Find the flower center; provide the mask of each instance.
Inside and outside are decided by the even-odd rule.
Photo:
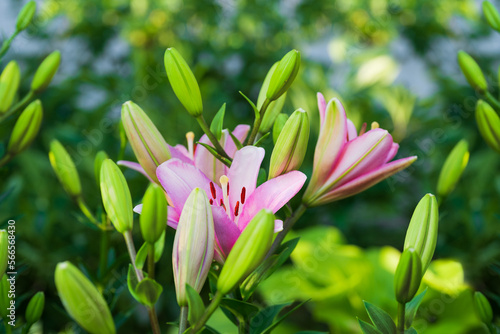
[[[214,183],[210,181],[210,186],[211,198],[209,200],[210,205],[217,205],[223,207],[223,208],[228,216],[231,217],[231,208],[229,198],[229,191],[230,187],[229,183],[229,179],[226,175],[222,175],[219,180],[220,182],[223,194],[222,198],[218,199],[217,194]],[[234,220],[237,224],[237,222],[243,206],[246,200],[246,188],[242,187],[240,194],[240,200],[235,203],[233,210],[234,216]]]

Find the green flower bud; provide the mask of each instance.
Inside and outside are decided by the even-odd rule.
[[[396,270],[394,281],[395,287],[395,293],[396,299],[399,303],[404,304],[412,300],[419,288],[423,274],[422,271],[422,263],[417,251],[412,248],[404,250],[402,254]]]
[[[79,176],[73,161],[67,152],[58,140],[53,140],[50,145],[49,159],[53,169],[55,172],[60,182],[68,194],[74,197],[77,197],[81,195],[81,186]]]
[[[104,207],[107,214],[117,231],[123,234],[124,233],[132,229],[133,223],[133,211],[131,195],[128,185],[123,174],[117,165],[110,159],[105,159],[102,164],[100,174],[100,182],[101,194]]]
[[[273,126],[273,142],[275,145],[277,141],[281,132],[287,121],[289,117],[287,114],[281,113],[276,119]]]
[[[116,332],[114,323],[109,309],[103,297],[87,277],[70,262],[62,262],[57,265],[55,272],[55,282],[58,293],[64,307],[70,316],[84,329],[90,333],[95,334],[113,334]]]
[[[40,65],[37,70],[33,78],[31,85],[31,90],[37,93],[44,90],[50,83],[53,77],[57,71],[60,64],[61,56],[60,52],[56,50],[46,57]]]
[[[490,26],[492,28],[495,30],[500,32],[500,15],[496,9],[491,2],[487,1],[483,1],[482,6],[483,11],[487,22]]]
[[[424,274],[430,263],[435,250],[437,240],[439,216],[437,200],[435,196],[431,194],[426,194],[419,202],[412,216],[406,235],[404,246],[404,250],[412,248],[418,253],[422,262],[422,274]]]
[[[278,116],[283,108],[286,98],[286,92],[275,101],[271,102],[268,107],[265,113],[263,118],[259,129],[259,133],[264,134],[269,132],[275,121]],[[258,96],[257,104],[257,108],[260,110],[265,100],[271,78],[274,72],[277,67],[279,62],[276,62],[271,68],[267,74],[264,81]]]
[[[200,90],[198,84],[194,75],[185,60],[175,48],[168,48],[165,53],[164,60],[167,76],[176,96],[191,115],[194,117],[202,116],[203,108]]]
[[[16,122],[8,144],[7,151],[9,155],[16,155],[28,147],[36,137],[40,128],[43,115],[42,105],[40,100],[35,100],[26,107]]]
[[[463,51],[458,51],[458,62],[461,69],[468,82],[473,88],[478,90],[483,93],[487,91],[488,89],[487,83],[485,78],[479,66],[475,60],[469,55]]]
[[[6,270],[8,261],[8,244],[9,246],[8,239],[8,232],[5,230],[0,230],[0,277],[3,276]]]
[[[100,185],[100,174],[101,168],[103,161],[109,158],[106,152],[104,151],[99,151],[96,155],[94,162],[94,173],[98,186]]]
[[[38,292],[33,296],[28,304],[25,315],[26,321],[27,323],[31,325],[35,323],[40,319],[44,309],[45,299],[44,293],[42,292]]]
[[[166,228],[167,216],[167,206],[166,195],[162,188],[155,184],[151,184],[146,191],[143,201],[142,211],[140,217],[140,227],[143,238],[147,243],[152,244],[159,240]]]
[[[268,178],[270,179],[293,170],[299,169],[302,163],[306,153],[309,136],[309,122],[307,114],[303,109],[298,109],[293,113],[284,126],[274,148],[271,156],[269,172]]]
[[[275,218],[271,211],[262,208],[254,217],[240,235],[230,252],[222,269],[217,284],[217,289],[221,294],[225,294],[231,291],[255,269],[261,262],[271,246],[274,232],[274,222]]]
[[[195,188],[186,200],[179,219],[179,223],[176,231],[172,256],[172,260],[177,299],[179,306],[188,306],[186,290],[186,283],[198,292],[200,292],[205,282],[211,266],[214,254],[215,240],[214,224],[213,220],[212,211],[205,191],[198,188]]]
[[[4,69],[0,77],[0,114],[6,112],[11,106],[20,83],[20,72],[18,64],[14,61],[10,61]]]
[[[36,9],[36,2],[34,1],[29,1],[29,2],[25,4],[19,13],[17,18],[16,27],[17,31],[21,31],[27,28],[27,27],[31,22],[34,16]]]
[[[143,110],[136,104],[130,100],[122,105],[122,123],[126,134],[138,161],[150,178],[157,182],[156,169],[159,165],[171,158],[171,156],[168,145],[156,127]]]
[[[454,188],[468,163],[469,157],[468,144],[466,140],[461,140],[453,149],[448,156],[441,170],[438,181],[437,186],[437,194],[443,197],[447,196]]]
[[[300,53],[296,50],[292,50],[285,55],[279,62],[277,66],[272,75],[266,95],[268,100],[273,101],[277,99],[287,91],[293,82],[299,70],[300,66],[300,59],[301,61]]]
[[[476,291],[474,294],[474,307],[481,321],[487,325],[491,324],[491,323],[493,319],[493,313],[492,308],[487,298],[480,292]]]
[[[500,118],[498,115],[488,103],[482,100],[478,100],[476,107],[476,120],[480,134],[489,146],[496,151],[500,153]]]
[[[0,314],[1,318],[6,319],[8,314],[10,314],[13,309],[14,315],[15,313],[15,306],[12,306],[11,300],[9,292],[10,286],[11,285],[6,274],[3,274],[0,281]]]

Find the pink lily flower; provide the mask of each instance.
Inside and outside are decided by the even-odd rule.
[[[313,173],[302,202],[309,207],[316,206],[339,200],[357,194],[409,166],[416,160],[416,156],[391,161],[395,156],[399,148],[398,144],[394,143],[392,137],[387,130],[381,129],[376,126],[365,133],[358,134],[353,124],[347,117],[341,102],[334,97],[327,105],[322,94],[318,93],[318,104],[320,115],[320,132],[314,155]]]
[[[216,252],[215,257],[217,261],[223,262],[241,233],[253,217],[262,209],[267,209],[275,213],[284,205],[297,194],[305,182],[306,176],[298,171],[293,171],[269,180],[256,188],[258,174],[265,152],[262,148],[247,146],[235,152],[232,166],[227,169],[227,174],[222,175],[218,184],[198,168],[178,159],[172,159],[160,165],[157,169],[157,176],[164,189],[169,195],[173,205],[168,212],[168,225],[176,229],[180,214],[187,198],[193,189],[198,188],[205,190],[212,208],[216,240]],[[282,230],[282,221],[276,220],[275,231]]]

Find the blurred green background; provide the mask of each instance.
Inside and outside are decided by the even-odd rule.
[[[269,68],[293,47],[302,53],[302,68],[287,97],[284,111],[290,113],[300,107],[308,112],[313,124],[308,155],[302,169],[309,176],[318,128],[316,92],[323,92],[328,99],[337,95],[345,104],[348,115],[358,126],[375,121],[390,131],[401,146],[398,156],[418,155],[419,160],[408,169],[357,196],[309,211],[296,226],[296,235],[304,237],[288,264],[261,287],[261,302],[281,303],[312,298],[276,331],[286,333],[309,329],[341,333],[359,333],[356,317],[367,320],[361,301],[365,299],[395,313],[396,304],[392,299],[392,275],[411,214],[419,199],[427,192],[434,192],[440,169],[449,151],[462,138],[469,140],[471,155],[469,165],[454,192],[440,205],[440,233],[435,256],[437,260],[426,280],[430,288],[418,317],[423,333],[485,333],[471,306],[471,288],[485,292],[498,315],[500,304],[499,268],[500,250],[498,205],[500,197],[499,157],[483,142],[476,129],[474,112],[477,95],[466,83],[456,61],[457,50],[464,49],[478,61],[494,91],[498,95],[497,69],[500,62],[500,37],[487,26],[480,10],[480,1],[464,0],[420,1],[350,0],[237,1],[177,0],[43,0],[38,2],[37,17],[28,30],[17,37],[2,63],[2,69],[11,58],[19,61],[22,73],[21,92],[27,92],[32,75],[43,57],[57,48],[62,52],[62,64],[50,87],[41,96],[45,116],[40,134],[32,147],[0,170],[0,228],[10,219],[16,219],[18,272],[18,315],[26,308],[26,299],[39,290],[46,291],[47,303],[42,322],[33,330],[46,333],[83,331],[67,316],[55,292],[53,274],[57,261],[70,260],[92,276],[98,266],[98,231],[90,227],[56,179],[48,160],[48,144],[54,137],[61,141],[74,159],[82,179],[85,198],[94,212],[100,210],[100,198],[92,163],[97,150],[104,150],[115,160],[120,148],[118,124],[121,104],[131,99],[145,109],[170,144],[185,143],[185,132],[192,130],[199,136],[202,132],[174,95],[165,74],[162,55],[167,47],[175,46],[192,67],[200,85],[207,119],[211,119],[224,102],[228,103],[225,124],[232,129],[238,123],[251,124],[253,112],[238,91],[256,100],[260,86]],[[127,253],[120,235],[113,234],[111,258],[116,267],[101,287],[113,293],[105,294],[121,333],[145,333],[149,327],[146,312],[134,302],[126,288]],[[160,323],[175,321],[179,311],[175,301],[169,251],[164,253],[157,276],[165,289],[158,305]],[[24,1],[4,0],[0,1],[0,30],[5,38],[14,31],[15,18]],[[148,181],[136,172],[125,171],[135,203],[140,202]],[[5,146],[14,120],[1,124],[0,134]],[[171,248],[174,230],[167,230],[167,250]],[[126,158],[134,160],[132,151],[127,147]]]

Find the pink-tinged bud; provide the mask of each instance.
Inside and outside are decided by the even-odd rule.
[[[215,245],[214,242],[215,237],[213,217],[211,208],[205,191],[199,188],[195,188],[188,197],[184,205],[179,221],[175,237],[172,258],[175,285],[178,304],[181,306],[187,306],[186,284],[188,284],[197,291],[200,292],[205,282],[212,263]]]
[[[150,178],[156,182],[158,182],[156,174],[156,168],[161,164],[171,158],[171,154],[168,145],[154,124],[142,109],[132,101],[128,101],[122,105],[122,123],[128,139],[130,143],[138,161]]]

